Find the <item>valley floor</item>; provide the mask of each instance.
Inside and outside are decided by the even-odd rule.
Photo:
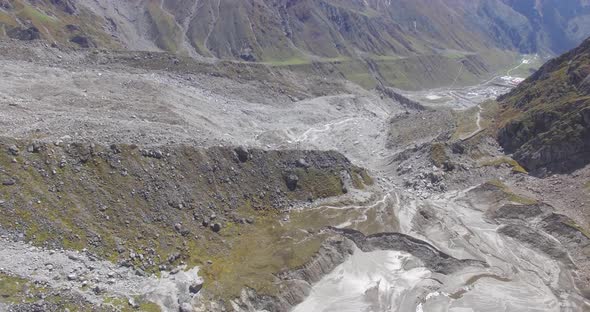
[[[481,104],[510,88],[490,81],[479,86],[405,94],[430,106],[422,110],[405,106],[383,93],[342,82],[322,84],[321,79],[278,73],[279,80],[235,80],[207,73],[145,68],[125,62],[138,56],[130,55],[122,60],[108,54],[90,54],[31,45],[24,55],[0,55],[0,136],[26,140],[35,140],[61,146],[76,142],[109,145],[122,142],[143,147],[189,145],[204,147],[243,145],[266,150],[336,150],[356,164],[369,170],[375,185],[348,191],[348,195],[297,205],[276,215],[265,233],[292,237],[296,245],[320,237],[339,238],[356,243],[328,272],[316,272],[315,280],[287,272],[285,280],[298,284],[279,307],[301,311],[583,311],[589,309],[590,272],[586,258],[590,240],[583,229],[588,229],[588,186],[582,182],[561,187],[555,181],[568,181],[569,176],[556,176],[549,181],[527,176],[500,150],[488,131],[493,104]],[[112,308],[156,304],[162,309],[190,311],[185,302],[203,311],[221,309],[215,300],[200,291],[203,282],[199,267],[185,267],[151,276],[81,253],[29,246],[7,229],[6,234],[0,242],[0,290],[11,281],[21,286],[28,279],[57,291],[55,297],[73,292],[76,304],[110,303]],[[242,298],[234,298],[229,305],[238,310],[262,310],[267,303],[265,295],[244,291]],[[576,181],[590,181],[590,169],[577,171]],[[583,213],[570,209],[569,191],[580,196],[575,203]],[[21,298],[12,293],[10,298],[30,304],[43,296]],[[301,238],[285,229],[301,225]],[[0,304],[10,304],[18,311],[19,302],[0,299]],[[539,213],[512,212],[524,207]],[[360,234],[337,232],[342,229],[359,230]],[[308,84],[316,84],[316,92],[306,92]],[[167,60],[163,67],[173,67],[175,62]],[[109,295],[122,302],[108,303]],[[278,252],[267,257],[286,257]]]

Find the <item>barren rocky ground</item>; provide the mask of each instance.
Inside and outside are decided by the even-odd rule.
[[[191,63],[158,53],[148,54],[74,50],[28,43],[0,42],[0,106],[0,135],[6,138],[3,148],[1,206],[16,221],[3,224],[4,237],[0,242],[0,290],[12,288],[0,301],[11,310],[62,309],[71,303],[78,308],[93,305],[99,310],[117,309],[207,311],[230,309],[245,311],[437,311],[583,311],[588,309],[587,213],[588,197],[588,169],[546,179],[529,176],[501,150],[491,135],[487,114],[471,119],[470,111],[408,106],[384,92],[363,89],[350,83],[243,66],[236,74],[234,65]],[[48,218],[52,232],[61,230],[67,238],[60,242],[43,237],[43,229],[32,229],[20,211]],[[70,219],[44,211],[45,202],[63,208],[68,194],[76,197]],[[99,235],[104,243],[87,246],[92,237],[80,224],[115,230]],[[88,185],[95,185],[93,196],[82,197],[78,190],[88,191]],[[18,296],[24,284],[31,295]],[[68,192],[46,191],[53,185]],[[461,101],[462,108],[480,102]],[[48,288],[56,294],[43,297]],[[493,109],[481,104],[484,112]]]

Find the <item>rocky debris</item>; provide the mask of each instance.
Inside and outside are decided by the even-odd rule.
[[[38,153],[40,152],[42,148],[42,144],[38,142],[33,142],[32,144],[28,145],[27,150],[27,152],[32,153]]]
[[[74,294],[82,295],[82,300],[97,306],[102,303],[104,295],[112,296],[127,297],[130,306],[134,308],[140,307],[134,297],[141,297],[158,304],[164,311],[177,311],[182,303],[191,303],[194,297],[200,290],[203,284],[198,275],[198,267],[185,271],[187,267],[182,267],[176,274],[172,275],[166,272],[161,273],[161,278],[149,277],[136,274],[136,270],[118,266],[110,262],[96,259],[85,252],[80,253],[60,250],[48,250],[31,246],[22,242],[14,242],[0,239],[0,267],[3,273],[22,277],[35,283],[45,285],[51,289],[63,289]],[[85,286],[90,287],[91,291],[82,291]],[[70,296],[66,293],[59,296]],[[37,309],[36,311],[46,311]]]
[[[164,157],[164,153],[160,150],[153,150],[145,149],[141,151],[142,156],[147,157],[158,159],[162,159]]]
[[[404,187],[417,191],[424,192],[443,192],[447,190],[446,184],[444,182],[445,176],[444,172],[437,168],[433,168],[432,170],[425,170],[421,171],[417,174],[411,175],[403,179],[403,183]],[[397,169],[401,171],[404,169],[400,167]]]
[[[176,223],[174,226],[175,230],[183,236],[188,236],[190,234],[190,230],[186,227],[185,227],[181,224],[180,223]]]
[[[161,282],[147,289],[145,296],[145,298],[160,305],[164,311],[181,311],[181,309],[186,309],[183,311],[193,311],[193,307],[198,300],[199,294],[191,291],[192,286],[194,291],[196,285],[202,285],[203,281],[198,275],[198,268],[194,268],[186,271],[184,265],[179,272],[173,275],[165,272],[162,273]]]

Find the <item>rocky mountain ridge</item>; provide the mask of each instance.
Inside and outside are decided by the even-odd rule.
[[[103,0],[57,0],[53,1],[5,0],[0,7],[0,35],[25,40],[41,38],[79,47],[157,51],[161,50],[207,60],[218,59],[262,63],[272,66],[288,66],[300,70],[329,74],[334,72],[368,88],[383,83],[411,89],[449,85],[454,80],[460,83],[473,83],[513,64],[517,53],[558,53],[577,44],[590,30],[586,22],[590,15],[590,8],[582,1],[571,1],[558,5],[549,0],[542,1],[534,6],[506,0],[476,1],[455,0],[451,3],[444,1],[375,0],[367,1],[341,0],[310,0],[298,1],[276,0],[210,0],[190,1],[168,0],[117,1]]]
[[[582,45],[547,63],[514,90],[498,99],[502,107],[498,140],[507,153],[514,153],[515,158],[526,168],[541,175],[554,172],[569,172],[582,167],[590,162],[590,77],[590,40],[586,40]]]

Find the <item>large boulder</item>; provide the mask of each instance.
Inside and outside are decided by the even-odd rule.
[[[288,174],[285,179],[287,187],[290,191],[295,191],[297,187],[297,185],[299,181],[299,177],[295,174],[291,173],[293,174]]]

